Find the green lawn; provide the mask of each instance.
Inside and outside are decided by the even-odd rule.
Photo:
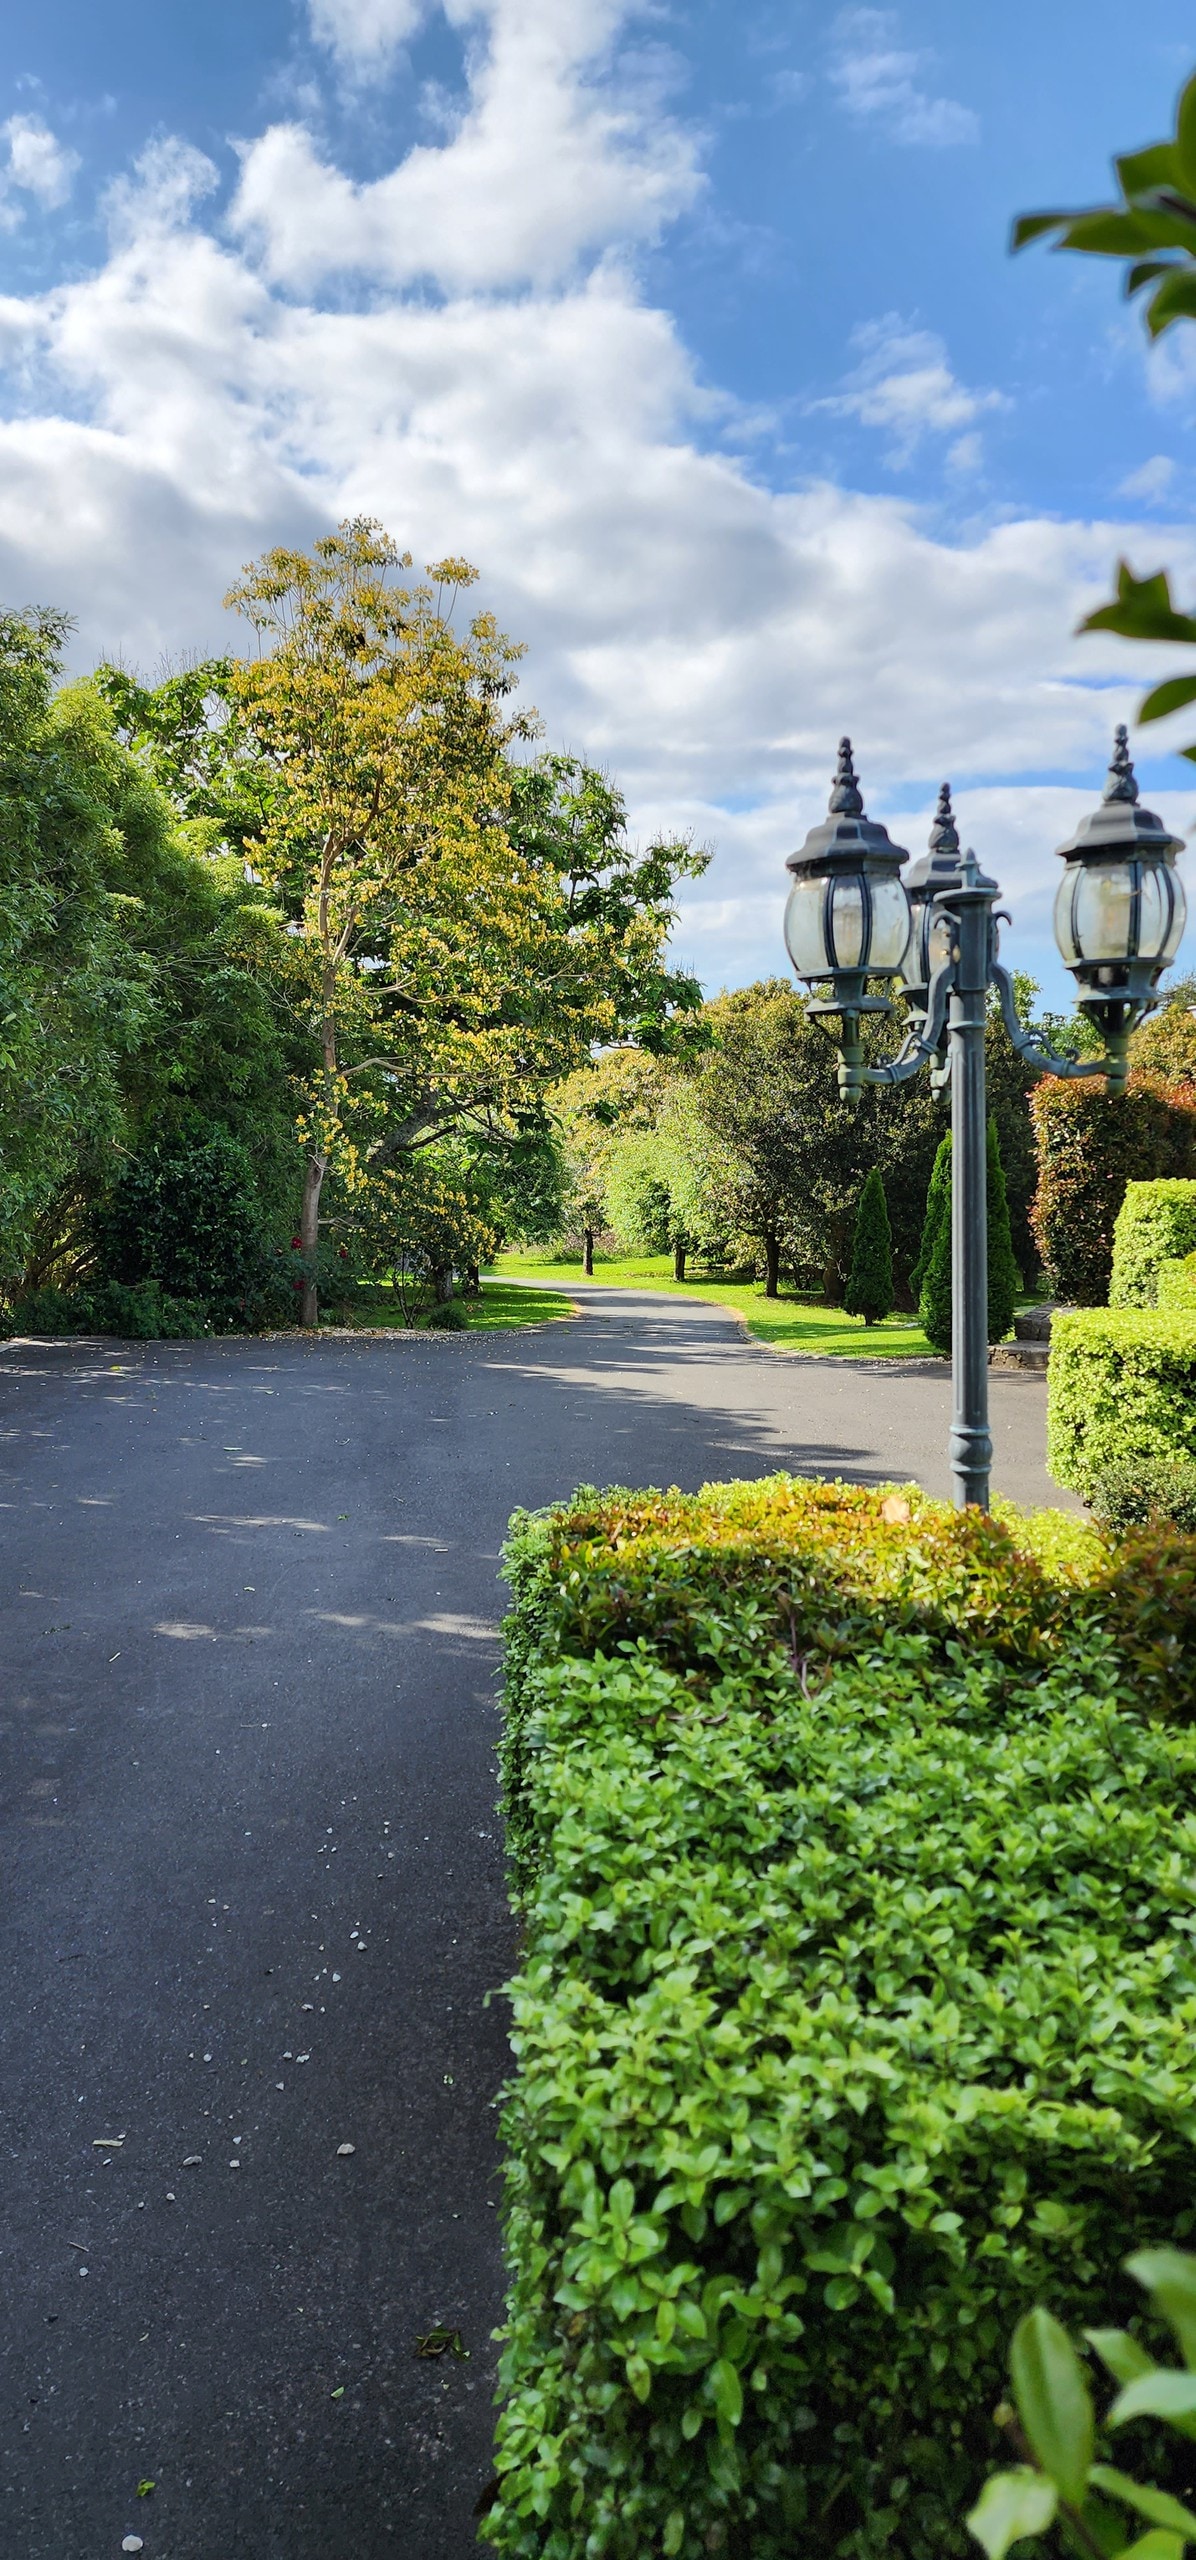
[[[742,1316],[751,1335],[775,1348],[819,1355],[882,1357],[909,1356],[934,1357],[931,1347],[914,1318],[898,1316],[870,1327],[842,1312],[787,1292],[774,1301],[766,1299],[761,1285],[713,1277],[675,1282],[670,1255],[607,1257],[595,1255],[595,1279],[611,1286],[659,1290],[714,1302]],[[579,1259],[531,1249],[503,1254],[497,1269],[511,1278],[568,1283],[582,1278]]]
[[[517,1329],[570,1316],[573,1310],[570,1298],[551,1288],[509,1287],[500,1279],[484,1277],[481,1298],[464,1298],[459,1301],[467,1315],[469,1331]],[[403,1329],[403,1317],[399,1302],[387,1284],[383,1284],[387,1296],[364,1307],[356,1321],[362,1329]],[[334,1325],[342,1320],[338,1314],[329,1319]]]

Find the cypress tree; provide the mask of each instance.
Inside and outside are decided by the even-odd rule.
[[[918,1319],[935,1350],[949,1356],[952,1341],[951,1296],[951,1140],[949,1135],[942,1141],[928,1194],[927,1213],[918,1268],[922,1271]],[[988,1228],[988,1286],[987,1339],[991,1345],[1003,1340],[1011,1325],[1021,1279],[1013,1255],[1007,1197],[995,1118],[989,1118],[986,1136],[986,1185]],[[942,1168],[941,1198],[935,1203],[935,1190]]]
[[[921,1299],[940,1230],[945,1221],[949,1231],[951,1186],[951,1137],[949,1131],[940,1142],[935,1158],[927,1194],[920,1246],[911,1274],[911,1288],[919,1309],[919,1319],[926,1328]],[[949,1295],[948,1291],[948,1345],[949,1341]]]
[[[1007,1193],[996,1119],[990,1116],[987,1127],[988,1307],[988,1343],[998,1344],[1010,1330],[1021,1285],[1021,1275],[1013,1254]]]
[[[854,1229],[850,1269],[844,1301],[847,1314],[863,1316],[867,1326],[884,1319],[893,1311],[894,1297],[890,1223],[882,1178],[877,1166],[868,1172],[860,1197]]]

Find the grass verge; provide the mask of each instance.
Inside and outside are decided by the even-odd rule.
[[[596,1255],[594,1279],[608,1286],[648,1289],[700,1299],[729,1309],[744,1320],[750,1334],[774,1348],[814,1355],[877,1358],[936,1356],[915,1318],[898,1315],[871,1326],[837,1308],[814,1304],[790,1291],[773,1300],[766,1299],[761,1284],[705,1276],[678,1283],[673,1277],[670,1255],[609,1257]],[[513,1279],[582,1278],[577,1258],[529,1251],[503,1254],[497,1267],[500,1273]]]
[[[568,1317],[574,1309],[570,1297],[550,1288],[509,1287],[503,1279],[485,1278],[482,1283],[482,1297],[461,1299],[469,1331],[519,1329]],[[382,1284],[386,1295],[374,1298],[355,1321],[362,1330],[385,1329],[404,1330],[404,1320],[398,1298],[388,1284]]]

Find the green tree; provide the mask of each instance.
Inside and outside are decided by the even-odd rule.
[[[919,1320],[928,1339],[943,1356],[949,1356],[952,1344],[951,1276],[952,1272],[951,1171],[952,1147],[949,1133],[940,1148],[928,1197],[920,1273]],[[991,1345],[1003,1341],[1010,1329],[1021,1283],[1012,1248],[1007,1200],[996,1120],[990,1116],[986,1134],[986,1183],[988,1234],[987,1338]]]
[[[516,766],[508,751],[533,735],[534,720],[510,706],[519,649],[482,613],[457,632],[453,610],[477,574],[460,560],[436,563],[421,584],[398,584],[411,565],[374,522],[352,521],[305,553],[277,550],[252,567],[229,597],[259,633],[259,656],[232,669],[239,739],[272,773],[268,806],[253,855],[311,956],[312,1017],[321,1055],[299,1118],[306,1167],[300,1227],[309,1266],[316,1251],[325,1178],[349,1197],[403,1159],[451,1134],[513,1135],[527,1105],[634,1017],[645,1037],[666,1041],[672,1008],[696,1005],[697,989],[663,966],[674,881],[707,859],[680,842],[632,854],[617,793],[569,758]],[[304,1293],[304,1321],[316,1321],[315,1280]]]
[[[890,1226],[882,1176],[875,1166],[867,1175],[859,1200],[853,1238],[851,1264],[844,1301],[847,1314],[863,1317],[867,1326],[883,1320],[893,1311],[894,1297]]]

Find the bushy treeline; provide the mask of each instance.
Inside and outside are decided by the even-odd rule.
[[[697,985],[665,959],[675,883],[705,864],[682,838],[633,846],[617,789],[575,758],[534,751],[532,722],[509,711],[514,649],[483,615],[457,630],[453,601],[473,575],[462,562],[439,563],[431,585],[397,584],[408,566],[377,527],[354,523],[304,554],[269,554],[232,597],[259,631],[253,659],[198,662],[151,685],[111,666],[64,685],[65,622],[49,611],[0,615],[0,1310],[10,1328],[184,1334],[286,1321],[361,1302],[360,1282],[393,1281],[410,1316],[511,1237],[551,1236],[563,1219],[562,1160],[547,1095],[600,1046],[629,1038],[665,1049],[699,1001]]]
[[[785,1275],[873,1322],[896,1305],[918,1312],[936,1348],[950,1348],[950,1105],[923,1077],[904,1087],[868,1089],[854,1114],[840,1103],[834,1046],[802,995],[780,979],[760,982],[708,1002],[663,1057],[629,1046],[613,1050],[566,1081],[555,1105],[564,1140],[567,1214],[561,1241],[606,1237],[631,1250],[672,1253],[678,1278],[692,1256],[719,1267],[752,1270],[772,1295]],[[990,1338],[998,1341],[1009,1327],[1018,1293],[1044,1272],[1053,1295],[1097,1303],[1106,1293],[1114,1221],[1130,1176],[1187,1171],[1196,1164],[1196,1015],[1187,981],[1135,1036],[1128,1098],[1109,1100],[1102,1081],[1039,1085],[1017,1057],[994,1002],[988,1022]],[[895,1027],[884,1023],[867,1031],[877,1059],[895,1046]],[[1047,1030],[1085,1042],[1086,1025],[1048,1023]],[[1028,1021],[1036,990],[1024,979],[1017,991]]]

